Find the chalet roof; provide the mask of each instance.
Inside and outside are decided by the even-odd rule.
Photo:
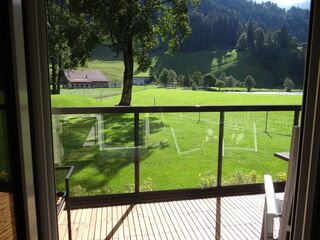
[[[75,83],[81,83],[104,82],[110,82],[100,70],[65,70],[64,73],[68,81]]]

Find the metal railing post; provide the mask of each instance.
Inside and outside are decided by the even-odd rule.
[[[68,229],[68,239],[71,240],[72,240],[72,231],[71,227],[72,229],[71,217],[71,213],[70,196],[70,190],[69,179],[68,176],[65,180],[66,194],[66,203],[67,213]],[[73,168],[72,169],[73,171]]]
[[[140,159],[139,140],[139,113],[134,113],[134,137],[135,155],[135,192],[138,193],[140,192],[140,165],[139,167]]]
[[[268,131],[268,119],[269,113],[267,110],[266,114],[265,123],[265,133],[269,132]]]
[[[220,113],[219,136],[219,141],[218,158],[218,165],[217,182],[217,186],[220,187],[221,187],[222,181],[222,166],[223,156],[224,132],[224,113],[222,110]]]
[[[299,118],[300,110],[295,110],[294,115],[294,126],[298,126],[299,124]]]

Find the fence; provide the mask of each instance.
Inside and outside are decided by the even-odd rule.
[[[263,192],[263,187],[261,183],[236,185],[223,184],[223,170],[224,154],[228,149],[224,144],[225,133],[229,131],[225,126],[229,124],[226,118],[229,114],[235,114],[234,118],[237,119],[237,114],[252,113],[263,113],[265,122],[263,128],[266,133],[272,132],[272,128],[268,124],[270,113],[278,113],[285,112],[292,114],[293,122],[287,123],[288,118],[278,119],[283,115],[279,114],[275,115],[273,121],[284,120],[283,122],[279,121],[279,125],[287,124],[291,126],[299,124],[301,106],[291,105],[277,105],[275,106],[180,106],[136,107],[104,107],[72,108],[55,108],[51,110],[55,116],[60,115],[66,115],[70,116],[75,115],[106,114],[133,114],[133,145],[132,149],[134,153],[134,191],[130,193],[111,194],[91,196],[73,197],[72,200],[73,207],[87,206],[91,206],[147,202],[153,201],[170,200],[185,199],[201,197],[235,195],[259,193]],[[148,128],[142,135],[141,130],[141,122],[143,114],[165,114],[163,113],[172,114],[197,114],[197,122],[206,120],[202,115],[206,116],[205,113],[213,113],[218,114],[218,143],[216,177],[216,185],[205,188],[172,189],[168,190],[160,190],[145,192],[141,192],[141,173],[140,169],[142,144],[141,136],[148,133]],[[253,151],[257,150],[257,143],[253,140],[252,148],[246,150]],[[276,189],[282,190],[285,183],[276,183]],[[232,140],[236,142],[241,139],[241,135],[235,137],[232,133]],[[175,142],[177,150],[181,152],[179,145]],[[187,116],[180,121],[185,121]],[[166,126],[164,120],[162,125]],[[252,131],[255,131],[255,124]],[[162,144],[166,144],[163,139]],[[174,133],[172,133],[175,140]]]

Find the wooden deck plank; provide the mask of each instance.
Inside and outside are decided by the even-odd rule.
[[[93,210],[94,209],[87,209],[85,222],[84,223],[84,227],[83,234],[81,239],[83,240],[87,240],[89,238],[89,234],[91,225],[91,218]]]
[[[251,196],[244,196],[224,197],[219,199],[214,198],[145,204],[129,205],[110,207],[105,207],[90,209],[80,209],[71,211],[72,226],[73,239],[87,240],[117,239],[121,240],[132,239],[163,240],[188,239],[214,239],[218,240],[249,239],[260,239],[264,202],[264,195],[253,195]],[[62,211],[58,218],[59,232],[60,239],[68,239],[66,211]],[[0,212],[3,211],[3,206],[0,206]]]
[[[174,218],[177,223],[177,225],[176,225],[179,229],[178,233],[179,233],[184,236],[184,239],[191,239],[191,236],[186,226],[185,226],[181,217],[177,211],[177,210],[173,202],[164,203],[166,204],[166,206],[167,210],[171,212],[171,214],[170,216]]]
[[[200,223],[198,214],[201,214],[201,211],[196,210],[191,206],[193,205],[189,205],[187,201],[181,201],[180,204],[181,208],[185,210],[186,214],[187,220],[192,227],[193,225],[194,233],[198,232],[196,233],[198,234],[194,234],[195,238],[198,239],[200,238],[205,239],[209,238],[209,236],[202,224]]]
[[[173,217],[169,214],[168,213],[163,203],[159,203],[157,204],[160,210],[162,215],[163,215],[167,226],[168,226],[168,230],[170,234],[169,235],[169,239],[176,239],[180,238],[177,230],[175,226],[175,223],[173,223],[172,218]]]
[[[204,237],[202,236],[198,236],[195,234],[197,231],[198,230],[196,226],[191,221],[189,213],[183,206],[182,202],[180,201],[178,201],[173,203],[175,206],[175,208],[181,219],[185,227],[185,231],[187,231],[190,237],[190,239],[201,239]],[[199,233],[198,231],[197,235]]]
[[[157,222],[155,215],[152,209],[150,204],[146,204],[147,213],[151,222],[152,228],[153,230],[152,235],[153,235],[155,239],[161,239],[160,235],[159,222]]]
[[[96,222],[97,212],[97,208],[93,208],[95,209],[92,209],[92,212],[90,218],[90,224],[89,228],[88,237],[87,239],[89,240],[93,240],[94,239],[95,231]]]
[[[0,239],[6,239],[10,240],[16,238],[16,233],[15,224],[14,213],[13,198],[11,193],[1,192],[0,193]]]
[[[149,204],[151,211],[151,212],[153,215],[155,222],[154,224],[157,224],[158,230],[159,231],[157,235],[159,235],[158,238],[159,239],[168,239],[164,224],[164,220],[162,216],[160,216],[155,205],[155,203],[150,203],[152,204]]]
[[[224,208],[222,204],[222,208],[221,215],[225,216],[225,219],[222,220],[222,224],[232,230],[230,231],[233,236],[236,236],[240,238],[245,238],[245,234],[244,236],[242,230],[239,226],[241,224],[242,216],[237,215],[238,212],[236,210],[238,209],[232,209]]]
[[[157,212],[160,217],[161,222],[162,222],[164,232],[167,239],[173,239],[173,236],[172,231],[170,227],[168,218],[169,216],[165,213],[167,212],[163,212],[161,208],[160,203],[155,203],[154,205]]]
[[[87,213],[89,209],[83,209],[82,212],[79,224],[79,228],[76,236],[75,236],[77,240],[79,239],[80,240],[82,239],[83,235],[86,235],[85,231],[86,229],[85,230],[85,225],[87,217]]]
[[[208,212],[209,214],[209,218],[211,218],[215,219],[216,229],[216,236],[222,238],[220,239],[225,239],[230,240],[234,239],[233,233],[228,231],[230,230],[225,226],[221,223],[223,223],[223,220],[221,216],[221,210],[220,213],[220,218],[219,215],[217,216],[218,211],[217,210],[217,199],[204,199],[204,204],[206,204],[211,210],[211,208],[213,209]]]
[[[101,231],[100,236],[101,234],[100,238],[102,239],[105,239],[107,236],[107,208],[105,207],[103,207],[101,215]]]
[[[64,238],[65,240],[65,235],[69,234],[67,232],[68,227],[67,222],[67,215],[66,211],[62,211],[58,217],[59,234],[59,239],[63,240]]]
[[[198,205],[195,201],[191,200],[192,201],[187,201],[188,206],[193,209],[193,211],[197,219],[197,220],[201,226],[205,231],[206,235],[209,239],[214,239],[215,237],[214,227],[215,229],[215,222],[213,222],[214,224],[210,225],[210,222],[205,220],[204,215],[204,213],[208,210],[203,209],[199,203]],[[199,210],[199,212],[196,211]]]
[[[180,222],[181,222],[178,217],[174,214],[170,206],[170,203],[166,202],[162,203],[161,203],[165,209],[166,210],[166,214],[170,216],[171,221],[176,232],[174,232],[178,235],[179,239],[187,239],[186,233],[184,233],[183,229]]]
[[[146,229],[147,234],[146,239],[150,240],[153,237],[150,237],[150,235],[152,236],[153,230],[150,220],[150,216],[148,215],[146,210],[145,208],[146,204],[142,204],[141,207],[141,214],[143,215],[144,225]]]
[[[102,221],[101,223],[102,215],[102,209],[104,208],[98,208],[97,211],[97,216],[95,230],[95,234],[94,239],[101,239],[101,227]]]
[[[244,218],[248,217],[248,212],[251,211],[251,206],[247,204],[247,209],[245,213],[242,212],[243,209],[241,205],[240,209],[236,204],[235,207],[230,208],[224,208],[224,212],[226,215],[227,220],[228,218],[228,223],[224,223],[232,232],[234,234],[240,238],[241,239],[250,238],[254,234],[250,231],[247,231],[246,227],[249,221],[250,224],[251,220],[250,217],[246,219]],[[229,201],[232,204],[235,200],[235,198],[225,198],[222,204],[222,205]]]

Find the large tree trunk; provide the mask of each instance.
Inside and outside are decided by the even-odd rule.
[[[123,78],[123,85],[122,96],[120,101],[118,105],[121,106],[130,106],[131,102],[132,94],[133,74],[134,69],[133,52],[132,44],[132,40],[128,40],[127,47],[126,51],[123,52],[124,66],[125,68]]]

